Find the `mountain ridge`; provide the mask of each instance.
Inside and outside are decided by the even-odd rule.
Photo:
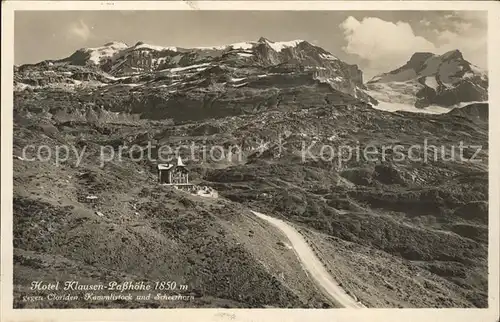
[[[427,52],[415,52],[404,65],[391,71],[377,75],[367,82],[367,86],[371,95],[381,101],[385,101],[384,96],[391,91],[401,95],[397,103],[404,103],[413,105],[418,108],[424,108],[431,105],[449,107],[462,102],[487,101],[488,97],[488,78],[486,72],[465,59],[461,51],[456,49],[440,55]]]
[[[90,75],[73,79],[66,77],[70,71],[56,72],[58,77],[43,75],[42,83],[70,84],[75,81],[78,85],[85,84],[87,80],[96,80],[106,85],[138,86],[136,92],[143,86],[168,89],[167,97],[175,91],[183,92],[178,86],[186,77],[185,84],[193,84],[196,88],[212,84],[216,87],[222,89],[233,83],[231,79],[249,79],[241,76],[250,76],[262,80],[271,76],[273,83],[298,83],[299,78],[308,86],[315,82],[326,85],[337,91],[350,95],[354,99],[383,109],[387,103],[397,106],[401,104],[415,107],[420,110],[434,106],[452,108],[463,102],[487,101],[487,85],[488,81],[486,73],[464,59],[463,54],[458,50],[453,50],[440,55],[428,52],[415,52],[404,65],[389,72],[380,74],[365,82],[362,71],[357,65],[346,63],[328,51],[305,40],[299,39],[287,41],[273,41],[261,36],[257,41],[248,41],[214,46],[185,48],[177,46],[162,46],[152,45],[139,41],[132,45],[119,41],[110,41],[99,47],[80,48],[68,57],[56,60],[47,60],[34,64],[26,64],[15,67],[18,91],[40,82],[31,80],[23,82],[24,71],[42,68],[54,70],[53,66],[72,69],[83,67],[81,72]],[[252,87],[252,83],[242,82],[237,86]],[[171,78],[171,82],[165,82],[166,76]],[[197,77],[204,77],[196,82]]]
[[[178,47],[161,47],[138,42],[133,47],[119,41],[109,42],[106,46],[80,49],[68,57],[58,60],[47,60],[34,65],[24,65],[16,68],[15,87],[19,91],[44,87],[55,87],[71,92],[86,92],[94,97],[112,96],[113,102],[110,107],[108,99],[103,105],[116,112],[128,112],[141,113],[150,117],[180,117],[174,106],[187,101],[198,112],[204,111],[204,117],[230,115],[285,107],[300,108],[295,93],[303,95],[308,92],[308,104],[327,105],[336,102],[377,103],[374,99],[365,93],[362,72],[357,65],[347,64],[322,48],[301,40],[274,42],[262,37],[258,41],[237,43],[206,48],[183,49]],[[230,108],[220,108],[220,101],[233,100],[235,95],[243,98]],[[157,106],[162,105],[168,107],[163,111]],[[193,117],[198,113],[188,113]],[[115,106],[122,106],[121,111]]]

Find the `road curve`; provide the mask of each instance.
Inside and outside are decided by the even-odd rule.
[[[282,231],[289,240],[298,258],[302,263],[304,268],[309,274],[320,289],[333,301],[342,307],[347,308],[365,308],[365,306],[347,294],[330,275],[312,249],[307,243],[303,236],[294,228],[289,224],[284,221],[258,212],[253,211],[251,212],[260,218],[265,220]]]

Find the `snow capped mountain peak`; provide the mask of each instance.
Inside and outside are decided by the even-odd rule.
[[[137,42],[134,46],[130,46],[123,42],[116,41],[112,41],[98,47],[81,48],[69,57],[62,61],[69,61],[76,65],[84,65],[88,64],[95,65],[100,65],[109,60],[115,60],[131,52],[144,50],[149,51],[161,52],[168,51],[177,52],[177,47],[166,47],[147,44],[143,42]]]
[[[214,50],[218,51],[237,50],[247,51],[252,50],[263,43],[274,51],[278,53],[282,52],[286,48],[293,48],[302,43],[308,43],[301,39],[286,41],[272,41],[266,38],[262,37],[257,41],[247,41],[222,45],[205,47],[183,48],[171,46],[161,46],[148,44],[141,41],[132,46],[130,46],[123,42],[113,41],[107,43],[100,47],[82,48],[67,59],[79,65],[89,63],[94,65],[98,65],[110,59],[114,60],[135,51],[164,52],[168,51],[172,52],[200,50]],[[336,60],[336,56],[324,54],[322,58],[330,60]],[[242,55],[252,55],[249,53],[242,53]]]
[[[128,48],[128,45],[122,42],[113,41],[105,44],[103,46],[99,47],[88,48],[84,48],[79,50],[89,55],[88,60],[95,64],[99,64],[101,60],[105,58],[109,58],[113,56],[119,52]]]
[[[382,102],[395,102],[418,107],[425,107],[431,105],[452,106],[461,102],[476,101],[483,101],[487,99],[488,78],[486,72],[464,59],[463,54],[458,50],[451,50],[441,55],[425,52],[420,52],[413,54],[408,62],[399,68],[392,71],[375,76],[367,84],[369,94]]]
[[[440,55],[427,52],[418,52],[412,55],[409,61],[404,65],[392,71],[378,75],[371,79],[368,83],[377,82],[387,82],[400,81],[398,82],[413,80],[422,77],[434,76],[438,75],[442,81],[448,83],[453,82],[453,78],[459,77],[466,72],[471,70],[471,63],[465,60],[462,53],[458,50],[452,50]]]

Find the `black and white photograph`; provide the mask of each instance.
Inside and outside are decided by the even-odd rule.
[[[24,10],[14,11],[13,47],[12,84],[12,255],[12,309],[245,309],[498,308],[498,299],[490,296],[488,251],[491,240],[490,151],[497,148],[489,143],[490,72],[487,10],[376,10],[270,10],[142,10],[139,4],[134,10]]]

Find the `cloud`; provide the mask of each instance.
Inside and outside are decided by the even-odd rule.
[[[436,49],[434,44],[428,40],[420,36],[416,36],[412,28],[408,23],[400,21],[395,23],[382,20],[383,19],[372,17],[367,17],[359,21],[355,18],[351,16],[339,25],[344,33],[347,45],[342,48],[346,53],[356,55],[368,62],[369,68],[375,72],[386,72],[402,65],[410,58],[412,54],[418,51],[428,51],[432,52]]]
[[[451,50],[459,49],[467,60],[486,69],[487,39],[485,15],[481,12],[451,13],[433,24],[431,19],[421,19],[419,28],[427,28],[431,25],[438,25],[431,34],[426,33],[429,39],[416,35],[413,28],[409,23],[401,21],[394,23],[374,17],[365,17],[361,21],[351,16],[341,23],[340,27],[347,43],[343,48],[346,53],[356,55],[367,63],[366,70],[368,78],[373,75],[395,69],[406,63],[415,52],[429,52],[441,54]],[[415,28],[419,27],[418,23]]]
[[[74,23],[70,25],[67,31],[67,36],[72,39],[76,39],[85,41],[89,39],[91,35],[91,30],[83,20],[79,20],[79,21]]]
[[[467,21],[486,26],[487,22],[487,11],[457,11],[450,14],[452,15],[448,15],[444,18],[452,19],[460,21]]]
[[[421,24],[427,27],[431,25],[431,22],[428,20],[424,18],[424,19],[421,20],[420,23]]]
[[[437,51],[439,53],[455,49],[459,49],[463,54],[465,59],[483,68],[487,68],[487,12],[473,11],[468,12],[464,11],[462,12],[457,12],[444,19],[442,27],[435,30]]]

